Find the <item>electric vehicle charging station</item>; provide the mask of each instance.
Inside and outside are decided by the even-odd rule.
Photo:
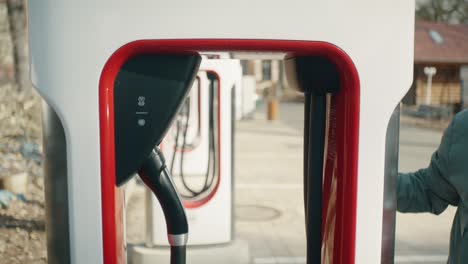
[[[217,55],[203,58],[196,78],[189,95],[162,143],[161,147],[185,207],[190,229],[190,235],[187,246],[216,246],[210,247],[196,248],[190,252],[192,263],[210,263],[208,259],[217,262],[214,251],[235,256],[246,256],[238,260],[229,260],[233,263],[247,263],[249,255],[247,241],[232,243],[234,238],[233,199],[233,131],[236,112],[235,107],[236,96],[242,81],[241,65],[239,60],[230,59],[224,53],[221,57]],[[147,234],[146,246],[136,246],[131,249],[131,257],[132,263],[164,263],[168,258],[168,250],[167,232],[164,222],[164,215],[157,199],[148,191],[146,196]]]
[[[197,79],[186,102],[186,106],[191,108],[189,112],[183,107],[179,113],[179,122],[174,122],[162,144],[162,149],[167,161],[173,171],[177,188],[181,194],[190,226],[190,238],[187,245],[213,245],[227,243],[233,239],[233,208],[232,193],[233,189],[232,160],[232,118],[234,114],[232,110],[232,91],[241,80],[237,71],[241,65],[238,60],[220,59],[202,59]],[[157,200],[153,196],[149,195],[152,206],[148,207],[150,216],[148,230],[152,233],[150,245],[163,246],[168,246],[163,213]]]
[[[117,178],[116,167],[129,165],[117,163],[116,146],[124,142],[137,142],[136,138],[117,129],[114,122],[121,122],[117,110],[130,111],[139,101],[131,96],[128,108],[115,98],[120,89],[117,77],[125,65],[138,57],[153,63],[160,62],[161,57],[185,57],[185,62],[150,74],[175,74],[182,81],[165,83],[180,88],[181,96],[174,99],[173,107],[166,109],[168,119],[148,119],[148,123],[161,128],[159,137],[164,135],[191,82],[197,68],[195,55],[214,51],[283,53],[289,61],[289,80],[296,80],[301,89],[321,99],[326,92],[325,131],[326,138],[322,155],[309,145],[307,159],[324,158],[322,209],[308,212],[323,215],[322,222],[314,224],[308,219],[308,240],[323,231],[320,243],[308,241],[311,262],[321,250],[323,263],[390,263],[392,247],[383,247],[383,241],[393,235],[383,231],[394,224],[394,219],[384,217],[384,205],[390,197],[384,195],[386,176],[395,177],[394,165],[386,172],[385,158],[396,153],[386,148],[386,132],[392,113],[412,82],[414,2],[400,0],[370,1],[265,1],[213,1],[182,3],[178,1],[90,1],[37,1],[29,0],[28,5],[32,83],[48,104],[54,118],[49,119],[51,127],[63,127],[63,137],[53,138],[44,148],[53,157],[66,157],[66,163],[56,158],[48,158],[49,176],[58,181],[46,202],[52,215],[58,219],[69,219],[58,226],[47,224],[47,232],[55,235],[48,240],[49,263],[126,263],[121,190],[116,185],[126,178]],[[325,89],[316,94],[311,84],[336,85],[338,80],[339,88],[331,93]],[[257,22],[263,8],[268,8],[269,25]],[[314,74],[322,63],[328,64],[329,75]],[[138,155],[142,155],[157,139],[150,139]],[[148,92],[158,100],[157,94],[166,91],[161,88]],[[53,204],[53,199],[67,202]],[[119,135],[125,139],[114,141]]]

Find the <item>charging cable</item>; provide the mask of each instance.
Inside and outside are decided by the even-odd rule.
[[[164,157],[160,149],[156,147],[152,152],[141,168],[139,169],[138,173],[143,182],[150,188],[157,198],[162,208],[165,218],[168,235],[168,239],[171,249],[171,264],[186,264],[186,247],[188,236],[188,224],[186,214],[180,198],[177,192],[171,176],[166,166]]]
[[[217,175],[217,159],[216,144],[215,121],[215,107],[214,102],[216,97],[215,92],[215,84],[212,79],[210,86],[209,95],[209,133],[208,137],[209,141],[208,162],[206,171],[204,177],[204,185],[198,190],[197,190],[188,184],[186,178],[186,174],[184,171],[185,152],[186,148],[194,144],[187,143],[187,138],[189,127],[189,122],[191,114],[191,99],[187,98],[182,109],[179,113],[179,117],[176,123],[176,128],[175,143],[170,168],[171,174],[175,167],[176,154],[180,155],[179,164],[180,177],[182,186],[189,194],[181,194],[182,198],[191,200],[199,198],[207,193],[212,187],[215,184]],[[179,144],[180,138],[182,136],[182,144]]]

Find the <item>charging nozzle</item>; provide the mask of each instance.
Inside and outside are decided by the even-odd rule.
[[[116,184],[120,186],[130,179],[148,158],[154,147],[160,144],[170,126],[188,94],[198,71],[201,60],[200,54],[142,54],[128,59],[121,67],[114,81],[114,113]]]
[[[140,177],[146,185],[150,188],[157,198],[162,208],[165,217],[168,234],[168,238],[169,242],[172,247],[182,247],[186,245],[188,237],[188,224],[184,208],[181,202],[181,200],[175,188],[172,178],[166,166],[164,157],[159,148],[155,148],[151,153],[138,172]]]

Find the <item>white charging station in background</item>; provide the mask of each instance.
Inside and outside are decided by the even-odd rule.
[[[214,84],[215,93],[214,116],[215,147],[216,151],[215,159],[217,164],[215,174],[216,179],[212,187],[206,193],[201,195],[199,199],[204,200],[185,201],[187,214],[190,232],[188,245],[213,245],[231,242],[233,238],[233,205],[232,194],[233,190],[232,159],[232,120],[234,116],[232,104],[232,97],[236,97],[238,91],[242,92],[242,68],[239,60],[234,60],[224,56],[220,56],[216,59],[203,58],[197,77],[190,92],[190,104],[191,112],[188,122],[186,140],[189,144],[187,149],[178,150],[183,153],[183,169],[186,180],[195,189],[199,188],[207,171],[209,146],[209,96],[210,82],[208,75],[215,76],[216,80]],[[150,240],[147,244],[159,246],[168,245],[166,227],[163,212],[156,198],[151,195],[148,202],[153,206],[146,206],[149,215],[147,224]],[[162,149],[166,158],[167,167],[171,167],[177,128],[176,119],[162,143]],[[174,180],[181,193],[184,192],[180,179],[180,152],[175,156],[173,172]],[[179,144],[183,141],[179,136]],[[182,122],[186,122],[183,116]]]
[[[181,167],[180,168],[181,161],[180,160],[182,156],[177,152],[174,156],[174,148],[176,144],[180,145],[184,144],[189,145],[182,150],[184,159],[183,163],[183,171],[188,173],[188,177],[194,177],[201,176],[206,173],[208,161],[209,149],[209,102],[209,89],[210,81],[205,72],[199,72],[194,82],[187,99],[185,100],[190,100],[189,107],[190,114],[187,120],[187,115],[177,115],[176,119],[170,128],[161,146],[161,148],[166,158],[168,166],[174,176],[180,175]],[[184,143],[184,135],[185,129],[187,130]],[[183,105],[181,111],[186,111]]]

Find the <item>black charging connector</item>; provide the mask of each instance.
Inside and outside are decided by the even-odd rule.
[[[163,210],[166,221],[169,242],[171,246],[171,264],[185,264],[185,247],[188,236],[188,224],[183,205],[173,183],[170,173],[166,167],[164,158],[160,150],[154,147],[160,144],[189,91],[196,76],[201,60],[200,55],[195,53],[186,53],[182,54],[141,54],[128,59],[121,67],[114,81],[114,99],[115,173],[115,181],[117,186],[122,185],[137,172],[141,178],[156,196]]]
[[[116,185],[123,185],[140,167],[154,147],[160,144],[162,140],[187,96],[198,71],[201,58],[198,54],[171,55],[155,54],[144,54],[132,58],[123,64],[115,79],[114,90],[115,155],[116,165]]]
[[[180,198],[173,183],[172,178],[167,168],[163,154],[158,148],[155,148],[138,172],[140,177],[156,196],[162,208],[165,217],[169,243],[171,247],[171,264],[185,264],[185,257],[186,245],[188,237],[188,224],[186,214]]]

